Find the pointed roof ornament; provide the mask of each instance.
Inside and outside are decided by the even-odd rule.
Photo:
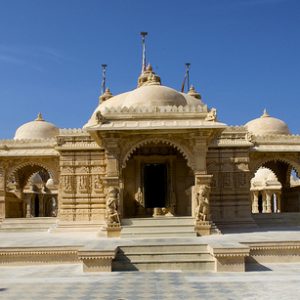
[[[159,76],[154,72],[152,67],[151,64],[148,64],[148,65],[143,73],[139,76],[138,81],[138,87],[140,87],[146,85],[159,85],[161,84],[161,80]]]
[[[43,118],[41,113],[38,113],[38,115],[36,119],[34,120],[37,121],[45,121]]]
[[[267,112],[266,107],[263,112],[263,116],[262,114],[261,118],[267,117],[271,117],[270,116]]]
[[[110,90],[109,88],[106,88],[105,92],[101,95],[99,97],[99,104],[113,97],[113,95]]]
[[[201,99],[201,95],[198,93],[193,85],[191,85],[189,90],[187,94],[195,98],[200,99]]]

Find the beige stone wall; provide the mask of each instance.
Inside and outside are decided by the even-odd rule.
[[[60,159],[60,165],[59,204],[59,211],[58,216],[60,221],[69,221],[98,222],[104,221],[106,212],[106,203],[104,185],[103,181],[106,171],[106,163],[104,151],[98,145],[93,145],[90,137],[86,136],[82,137],[71,137],[61,138],[60,144],[66,144],[59,149],[61,154]],[[73,148],[70,144],[70,140],[73,140]]]
[[[216,222],[246,220],[251,218],[250,184],[250,174],[248,166],[249,160],[249,153],[248,149],[234,147],[236,148],[210,148],[207,157],[207,173],[213,175],[210,199],[212,219]]]

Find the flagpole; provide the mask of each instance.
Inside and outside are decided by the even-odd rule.
[[[103,64],[101,65],[102,69],[102,77],[101,90],[101,94],[103,95],[106,89],[106,72],[107,64]]]
[[[146,44],[145,39],[148,34],[147,32],[141,32],[140,34],[142,38],[142,69],[141,73],[143,73],[146,69]]]

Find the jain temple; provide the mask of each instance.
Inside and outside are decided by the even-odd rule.
[[[149,65],[143,67],[136,89],[114,96],[107,87],[99,98],[99,103],[83,128],[63,129],[57,127],[40,114],[32,121],[24,124],[17,129],[13,138],[9,140],[0,140],[0,231],[40,230],[48,232],[50,238],[62,232],[95,232],[95,240],[118,240],[120,244],[129,239],[146,239],[161,238],[164,244],[169,238],[192,238],[193,242],[210,235],[224,235],[228,232],[241,231],[259,231],[263,228],[300,225],[300,182],[297,176],[300,170],[300,136],[291,134],[286,123],[264,111],[257,118],[239,126],[228,126],[218,119],[217,110],[204,100],[192,85],[186,93],[163,85],[158,74]],[[300,257],[300,244],[269,245],[256,243],[247,246],[233,247],[208,247],[208,252],[216,270],[245,270],[245,260],[259,252],[261,257],[269,257],[268,251],[275,251],[279,257],[283,255]],[[94,250],[82,248],[63,252],[39,249],[39,254],[46,253],[42,261],[53,260],[67,256],[66,260],[82,260],[85,270],[112,270],[119,248]],[[8,263],[13,260],[40,262],[32,249],[27,253],[14,250],[0,249],[0,263]]]

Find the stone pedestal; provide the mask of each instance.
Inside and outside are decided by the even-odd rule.
[[[206,221],[197,221],[195,225],[195,230],[198,236],[203,236],[212,234],[211,233],[211,227],[212,227],[210,222]]]
[[[110,251],[88,250],[83,250],[78,252],[78,256],[79,260],[81,260],[83,264],[83,271],[86,272],[111,272],[112,270],[112,260],[114,259],[115,255],[115,251]]]
[[[249,256],[250,250],[250,248],[245,246],[244,248],[243,246],[237,247],[218,247],[210,246],[210,251],[211,255],[215,258],[215,271],[218,272],[245,272],[245,258]]]
[[[118,224],[114,225],[108,225],[104,227],[103,227],[102,231],[104,231],[106,236],[106,237],[111,238],[116,238],[120,237],[121,230],[121,226]]]

